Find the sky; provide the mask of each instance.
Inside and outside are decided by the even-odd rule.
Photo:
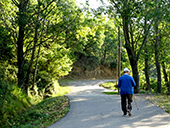
[[[90,7],[95,9],[100,6],[101,3],[100,0],[89,0],[89,3]],[[76,0],[79,6],[81,7],[80,3],[86,3],[86,0]]]

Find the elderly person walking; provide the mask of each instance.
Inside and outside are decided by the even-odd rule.
[[[136,84],[133,78],[134,77],[132,77],[129,75],[130,71],[128,68],[125,68],[123,69],[124,75],[119,78],[118,86],[120,89],[121,101],[121,105],[124,117],[125,116],[126,116],[128,112],[129,117],[130,115],[131,117],[132,104],[133,88],[135,85],[136,87]]]

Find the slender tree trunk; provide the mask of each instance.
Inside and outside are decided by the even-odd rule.
[[[38,66],[38,62],[40,54],[41,46],[39,46],[37,58],[35,66],[34,74],[33,75],[33,84],[32,88],[34,88],[36,79],[37,72]]]
[[[169,82],[168,87],[168,91],[170,94],[170,74],[169,76],[169,80],[168,84]]]
[[[146,55],[145,58],[145,75],[147,86],[149,91],[151,92],[150,82],[149,75],[149,69],[148,58],[147,53],[148,55],[147,50],[145,50]]]
[[[118,80],[120,78],[121,74],[121,45],[120,32],[120,27],[118,27],[118,45],[119,43],[118,48],[118,58],[117,62],[118,60],[117,65],[117,74]],[[120,92],[119,87],[118,89],[118,95]]]
[[[157,92],[160,93],[162,92],[161,79],[161,73],[159,59],[159,38],[160,40],[159,36],[160,38],[159,27],[158,29],[159,23],[159,17],[157,17],[157,19],[155,23],[155,31],[156,35],[155,50],[155,60],[156,64],[157,76]],[[158,5],[156,5],[156,10],[158,10]],[[156,0],[156,4],[158,4],[158,0]]]
[[[107,51],[105,46],[104,54],[103,63],[105,62],[106,58],[106,53]]]
[[[30,75],[32,71],[32,67],[34,60],[35,53],[36,49],[36,45],[38,40],[37,38],[38,34],[37,36],[38,32],[37,34],[37,28],[35,31],[34,43],[33,47],[32,54],[29,66],[27,70],[27,72],[25,84],[25,92],[27,93],[29,85]]]
[[[107,49],[106,51],[106,47],[105,45],[105,49],[103,54],[104,56],[101,61],[101,65],[102,63],[103,65],[106,59],[106,55]]]
[[[161,73],[159,59],[159,39],[158,38],[160,37],[156,36],[155,49],[155,58],[157,73],[157,92],[160,93],[161,93],[162,89],[161,88]],[[157,33],[158,29],[157,27],[156,34],[157,35],[158,35],[158,31]]]
[[[150,93],[151,91],[150,83],[149,74],[149,66],[148,62],[149,64],[148,59],[149,59],[148,52],[149,51],[145,50],[145,76],[147,85],[147,89],[148,89]],[[144,32],[146,36],[147,30],[146,31],[147,26],[146,28],[147,24],[147,21],[145,16],[145,21]],[[146,41],[147,43],[147,39],[146,37]],[[146,48],[147,50],[147,45]],[[146,2],[146,1],[145,0],[145,2]],[[146,8],[147,8],[147,7],[146,6]]]
[[[158,36],[156,37],[155,48],[155,58],[157,73],[157,92],[160,93],[161,93],[162,89],[161,84],[161,72],[159,60],[159,51],[158,46],[159,48],[159,43]],[[157,33],[157,32],[156,31],[156,33]]]
[[[119,41],[118,50],[118,78],[120,78],[121,74],[121,45],[120,32],[120,27],[118,27],[118,43]]]
[[[166,86],[169,91],[169,85],[167,72],[166,71],[165,62],[163,60],[162,65],[162,67],[165,81]]]

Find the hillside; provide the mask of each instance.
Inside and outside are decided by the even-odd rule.
[[[106,64],[99,64],[99,62],[97,58],[93,56],[86,56],[82,54],[78,56],[77,57],[77,61],[73,64],[73,68],[69,75],[67,76],[65,76],[65,78],[74,79],[116,79],[116,70],[115,68],[111,68],[110,65]]]

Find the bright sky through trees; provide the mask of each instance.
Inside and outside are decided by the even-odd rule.
[[[100,6],[101,3],[100,0],[89,0],[89,4],[91,8],[95,8],[95,9],[99,6]],[[86,1],[87,0],[76,0],[78,5],[81,7],[83,6],[79,4],[84,3],[85,5]]]

